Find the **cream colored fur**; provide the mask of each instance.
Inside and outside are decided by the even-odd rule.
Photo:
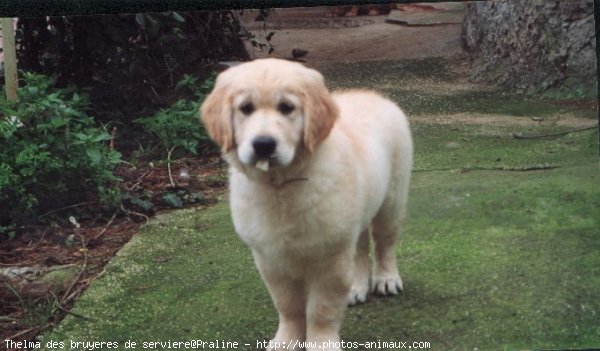
[[[234,226],[241,239],[251,248],[257,267],[270,293],[279,314],[279,326],[273,341],[286,342],[293,340],[322,343],[340,341],[340,327],[346,305],[365,301],[369,290],[381,295],[395,294],[402,289],[402,282],[397,269],[395,245],[405,211],[412,161],[412,143],[408,122],[402,111],[392,102],[371,91],[354,90],[330,94],[325,86],[321,74],[300,64],[276,59],[264,59],[242,64],[220,74],[213,91],[202,106],[202,118],[209,133],[223,148],[224,157],[230,163],[230,202]],[[257,166],[260,162],[253,149],[253,142],[260,135],[275,139],[277,145],[273,155],[263,162],[269,164],[266,171]],[[370,286],[369,227],[375,243],[375,262]],[[281,101],[294,108],[291,112],[281,108]],[[339,345],[329,343],[330,349],[339,349]]]

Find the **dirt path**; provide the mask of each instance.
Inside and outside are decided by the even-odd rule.
[[[266,22],[257,22],[252,20],[257,16],[257,11],[247,11],[242,18],[244,25],[255,35],[258,41],[265,41],[265,37],[274,31],[271,42],[275,50],[270,57],[291,58],[292,49],[297,48],[307,50],[308,54],[302,58],[309,65],[317,66],[337,62],[342,62],[404,59],[459,55],[462,51],[460,40],[461,22],[463,14],[462,3],[457,7],[456,2],[452,5],[445,3],[436,3],[434,9],[406,8],[402,11],[396,9],[391,15],[344,17],[328,17],[336,7],[326,7],[279,9],[275,10]],[[250,45],[249,50],[254,57],[260,58],[269,56],[267,49],[257,49]],[[409,26],[385,23],[391,16],[409,22]]]
[[[555,115],[548,118],[517,117],[508,115],[471,113],[456,113],[458,114],[438,115],[433,116],[429,115],[411,116],[410,118],[411,122],[426,124],[439,124],[443,125],[458,124],[472,124],[494,126],[511,126],[534,127],[546,127],[544,126],[557,127],[584,128],[596,126],[598,122],[594,119],[573,117],[563,118]]]

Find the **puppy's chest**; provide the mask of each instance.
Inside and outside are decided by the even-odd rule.
[[[282,189],[268,189],[259,187],[239,189],[232,188],[232,194],[231,202],[233,218],[236,230],[244,242],[253,248],[271,248],[278,251],[297,250],[308,250],[318,247],[325,247],[338,241],[341,235],[347,232],[349,223],[338,222],[339,214],[327,194],[319,193],[318,188],[313,187],[309,184],[295,184]],[[240,189],[239,193],[233,194]]]

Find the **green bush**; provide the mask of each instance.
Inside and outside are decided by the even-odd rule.
[[[20,222],[44,211],[84,201],[98,201],[102,204],[115,204],[120,198],[119,189],[115,186],[117,179],[111,171],[121,160],[121,154],[107,147],[111,136],[107,131],[106,126],[98,126],[93,118],[84,112],[88,105],[87,96],[78,94],[74,89],[58,89],[53,86],[54,80],[45,76],[25,72],[22,86],[18,92],[19,102],[7,101],[4,96],[0,97],[0,204],[0,227]]]
[[[200,103],[204,100],[205,94],[209,92],[214,85],[214,78],[210,78],[200,84],[196,78],[186,74],[181,81],[176,85],[176,90],[191,90],[192,99],[180,99],[172,105],[167,108],[163,108],[152,116],[135,119],[134,123],[140,125],[146,132],[150,133],[165,152],[163,155],[170,161],[173,153],[179,151],[189,152],[195,155],[199,153],[204,154],[219,150],[214,145],[203,126],[198,119],[198,114]]]

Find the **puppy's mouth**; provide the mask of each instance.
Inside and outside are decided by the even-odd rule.
[[[268,172],[268,171],[270,167],[270,160],[266,159],[259,159],[257,162],[256,160],[255,167],[258,169],[264,172]]]
[[[273,137],[268,135],[261,135],[254,138],[252,142],[253,156],[254,159],[252,163],[256,168],[264,172],[268,172],[271,167],[278,163],[277,160],[277,152],[278,144],[277,140]]]
[[[276,155],[272,155],[272,156],[265,158],[255,158],[255,160],[251,164],[260,171],[267,172],[272,169],[281,166],[281,164],[278,159]]]

